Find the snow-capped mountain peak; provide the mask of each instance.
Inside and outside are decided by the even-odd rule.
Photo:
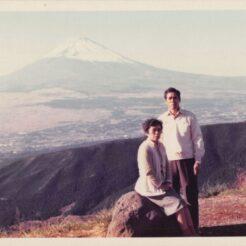
[[[63,57],[67,58],[93,62],[113,62],[128,63],[132,63],[133,61],[124,57],[96,42],[88,38],[80,37],[81,38],[76,38],[68,40],[63,44],[59,46],[47,55],[44,57],[48,58],[59,57]]]

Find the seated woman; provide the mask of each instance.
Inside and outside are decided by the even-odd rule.
[[[143,124],[143,129],[147,137],[146,141],[143,141],[138,150],[138,159],[139,177],[136,183],[135,187],[135,191],[141,195],[147,197],[150,201],[163,208],[164,213],[168,216],[175,214],[183,235],[188,236],[193,236],[197,235],[195,231],[187,205],[183,199],[176,193],[172,187],[171,176],[171,169],[168,162],[163,144],[159,141],[162,130],[162,122],[156,119],[147,119]]]

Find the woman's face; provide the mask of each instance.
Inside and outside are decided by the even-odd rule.
[[[146,134],[149,140],[153,141],[154,142],[158,142],[158,141],[160,138],[162,130],[161,126],[151,126]]]

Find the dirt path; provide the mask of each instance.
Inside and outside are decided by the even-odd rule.
[[[235,190],[228,193],[223,193],[217,196],[209,198],[202,198],[199,200],[200,212],[200,222],[201,234],[204,236],[246,236],[246,189],[240,190]]]

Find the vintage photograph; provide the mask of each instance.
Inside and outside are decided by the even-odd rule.
[[[21,1],[24,5],[12,5],[6,1],[0,1],[0,179],[0,238],[137,238],[153,237],[158,238],[246,236],[246,45],[246,5],[226,3],[224,8],[213,3],[219,1],[204,1],[203,7],[193,1],[91,1]]]

